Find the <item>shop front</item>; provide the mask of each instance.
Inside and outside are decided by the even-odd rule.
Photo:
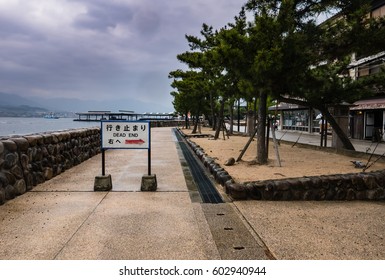
[[[278,129],[283,130],[290,130],[307,132],[312,133],[320,131],[320,120],[315,117],[320,114],[319,112],[307,107],[305,107],[293,104],[281,103],[277,106],[273,106],[269,107],[269,112],[275,112],[275,115],[279,115],[279,124]]]
[[[377,141],[384,140],[383,133],[384,135],[385,121],[385,97],[380,98],[361,100],[354,103],[354,107],[350,109],[351,122],[350,123],[350,131],[352,138],[357,139],[361,139]]]

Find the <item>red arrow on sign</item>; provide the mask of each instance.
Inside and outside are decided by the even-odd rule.
[[[137,139],[139,140],[125,140],[125,144],[135,144],[140,145],[145,143],[145,141],[141,139]]]

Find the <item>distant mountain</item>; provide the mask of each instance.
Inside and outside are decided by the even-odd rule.
[[[47,114],[48,110],[44,108],[37,107],[33,107],[26,105],[13,106],[9,105],[2,105],[1,103],[0,108],[0,117],[41,117]]]
[[[114,100],[110,101],[102,100],[83,100],[72,98],[36,98],[35,100],[44,106],[44,107],[49,108],[54,111],[58,111],[75,112],[73,113],[81,112],[103,110],[115,111],[122,110],[130,110],[140,112],[145,105],[141,105],[136,102],[129,102],[126,100]]]
[[[52,111],[51,108],[45,106],[39,99],[23,97],[15,94],[0,93],[0,117],[41,117]]]
[[[44,107],[49,108],[54,111],[60,111],[75,112],[73,113],[86,111],[88,110],[93,110],[91,109],[93,108],[89,109],[90,105],[91,102],[73,98],[36,98],[37,101],[44,106]]]
[[[142,102],[137,100],[125,99],[97,100],[83,100],[72,98],[35,98],[35,102],[38,102],[42,106],[56,112],[62,112],[62,111],[75,113],[79,112],[96,111],[100,110],[115,111],[123,110],[134,111],[138,113],[142,113],[151,111],[156,112],[168,112],[170,109],[164,108],[157,103],[150,103]]]
[[[37,107],[42,106],[37,102],[36,102],[32,99],[27,98],[17,95],[13,94],[1,93],[0,91],[0,106],[19,106],[23,105],[30,106],[35,106]]]
[[[12,94],[0,93],[0,107],[17,107],[25,105],[27,106],[34,107],[38,112],[40,108],[43,112],[68,113],[73,113],[90,111],[105,110],[113,111],[124,110],[134,111],[138,113],[151,112],[168,112],[166,107],[164,108],[154,101],[153,103],[147,103],[136,100],[123,99],[115,100],[114,99],[108,100],[82,100],[74,98],[52,98],[34,97],[28,98]],[[30,109],[25,108],[27,112]]]

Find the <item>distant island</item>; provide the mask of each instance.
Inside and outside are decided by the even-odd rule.
[[[50,112],[47,109],[38,107],[32,107],[27,105],[13,106],[4,106],[0,105],[0,117],[42,117],[48,113]]]
[[[49,115],[53,115],[53,114],[52,110],[45,109],[45,108],[29,106],[27,105],[21,105],[17,106],[7,105],[9,106],[0,105],[0,117],[42,117],[42,118]],[[58,118],[61,117],[72,117],[76,116],[72,113],[66,112],[55,112],[54,116]]]

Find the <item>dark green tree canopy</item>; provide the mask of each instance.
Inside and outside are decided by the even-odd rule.
[[[348,68],[353,56],[360,57],[374,54],[385,49],[385,18],[373,18],[369,16],[373,1],[368,0],[248,0],[233,22],[217,31],[204,23],[201,32],[201,37],[186,36],[191,51],[178,55],[178,59],[195,71],[202,72],[210,93],[218,97],[241,97],[247,99],[260,98],[260,112],[264,111],[267,105],[263,103],[269,98],[309,106],[323,111],[347,149],[353,148],[349,140],[328,111],[328,107],[345,101],[353,102],[365,96],[377,93],[372,88],[381,89],[384,83],[384,72],[356,80],[349,75]],[[321,15],[332,16],[322,24],[317,24],[317,18]],[[261,130],[263,130],[265,116],[260,116]]]

